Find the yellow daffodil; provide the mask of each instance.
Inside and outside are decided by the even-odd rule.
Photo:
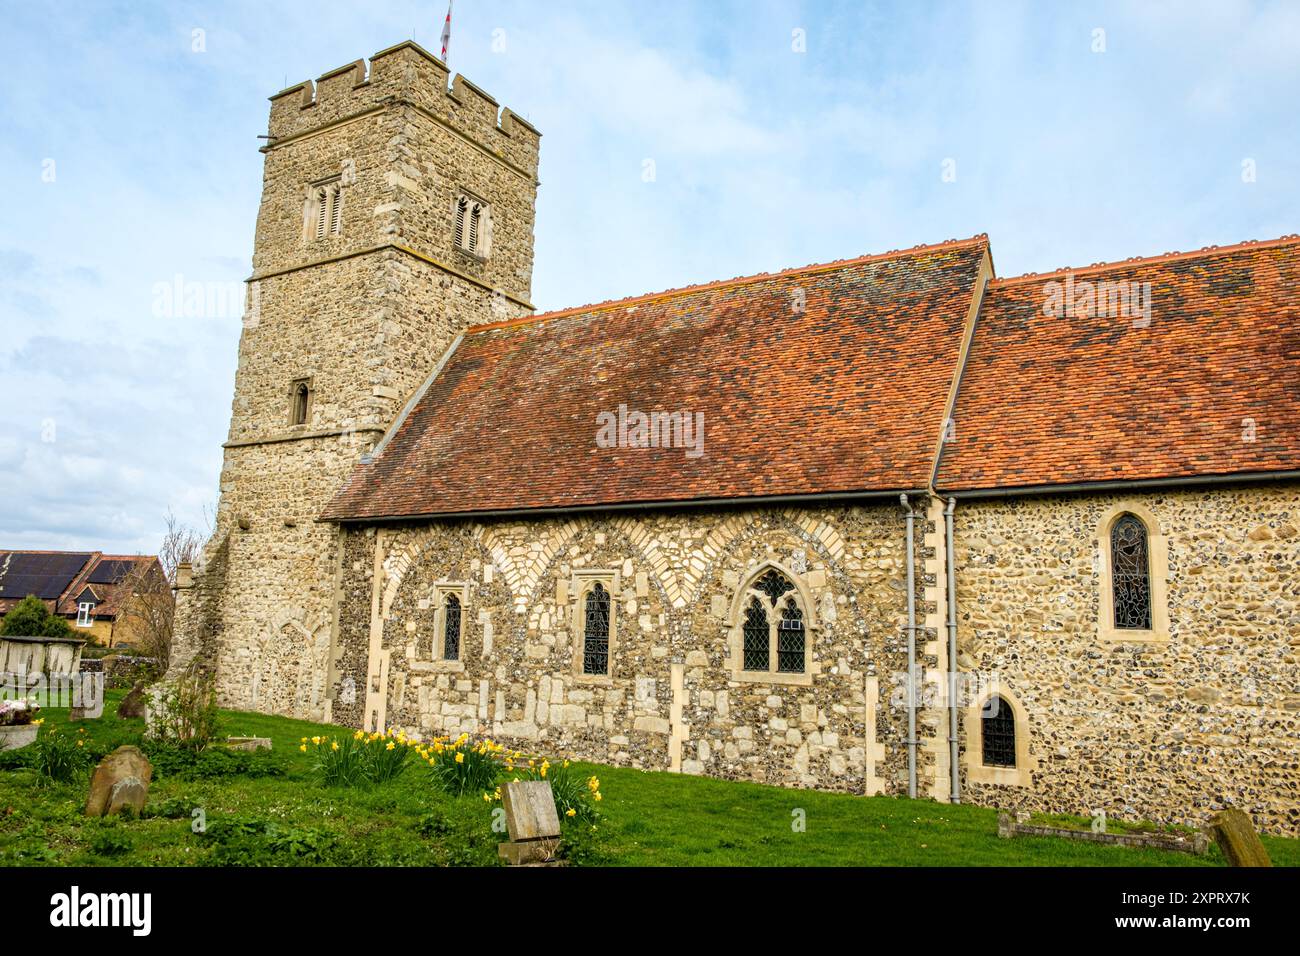
[[[566,812],[566,816],[570,817],[574,817],[576,814],[576,810],[573,808],[569,808]]]
[[[464,760],[464,754],[461,752],[456,752],[455,762],[459,764],[463,764]]]
[[[602,801],[602,794],[598,791],[596,791],[593,796],[596,801]]]
[[[388,751],[391,751],[395,749],[395,744],[390,740],[387,744],[385,749]]]
[[[337,751],[340,749],[337,741],[331,741],[331,751]]]
[[[308,752],[307,751],[307,747],[305,743],[301,745],[300,744],[299,750],[304,753]]]

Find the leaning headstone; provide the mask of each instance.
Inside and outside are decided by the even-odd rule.
[[[1210,819],[1210,829],[1214,839],[1231,867],[1272,867],[1271,861],[1248,815],[1238,808],[1227,808]]]
[[[545,863],[553,860],[559,845],[560,826],[550,782],[546,780],[529,780],[508,782],[502,789],[502,799],[510,842],[499,844],[499,856],[513,865]]]
[[[87,816],[101,816],[119,812],[129,807],[139,812],[144,807],[152,774],[152,766],[142,752],[134,746],[127,745],[118,748],[103,759],[92,775],[87,803],[84,811]]]
[[[117,713],[118,719],[141,718],[145,717],[145,706],[144,685],[142,681],[136,681],[133,687],[118,705]]]

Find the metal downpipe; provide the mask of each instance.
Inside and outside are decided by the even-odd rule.
[[[945,521],[947,597],[948,677],[950,776],[950,801],[955,804],[961,804],[958,729],[958,697],[956,579],[954,533],[954,512],[957,499],[949,497],[944,513]]]
[[[907,683],[908,732],[907,736],[908,758],[908,796],[914,799],[917,795],[917,748],[916,725],[916,605],[915,601],[914,532],[915,512],[910,503],[907,495],[900,496],[900,504],[906,511],[906,571],[908,654]]]

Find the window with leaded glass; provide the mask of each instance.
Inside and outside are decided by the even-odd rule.
[[[448,660],[457,660],[459,656],[462,612],[460,600],[454,595],[448,594],[445,599],[444,610],[443,635],[443,659]]]
[[[609,653],[610,595],[603,585],[597,581],[587,593],[585,601],[584,620],[583,673],[603,675],[608,673]]]
[[[993,696],[985,704],[981,713],[982,762],[987,766],[993,766],[1015,768],[1016,762],[1015,716],[1010,704],[1000,696]]]
[[[802,612],[798,607],[793,598],[788,598],[777,627],[777,671],[789,673],[800,673],[804,672],[805,632]]]
[[[1151,588],[1147,529],[1144,523],[1133,514],[1123,514],[1113,525],[1110,538],[1114,618],[1115,629],[1151,630]]]
[[[752,597],[746,609],[743,630],[743,654],[745,670],[767,670],[769,666],[769,652],[770,638],[768,616],[758,597]]]
[[[774,568],[769,568],[758,576],[746,590],[741,623],[741,670],[749,672],[775,672],[789,674],[802,674],[806,672],[807,637],[805,615],[794,584],[787,575]]]

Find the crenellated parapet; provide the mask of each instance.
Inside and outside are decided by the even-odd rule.
[[[460,74],[450,78],[445,64],[411,40],[375,53],[368,61],[360,59],[272,95],[268,146],[395,103],[408,103],[522,169],[535,174],[541,134],[531,125]]]

